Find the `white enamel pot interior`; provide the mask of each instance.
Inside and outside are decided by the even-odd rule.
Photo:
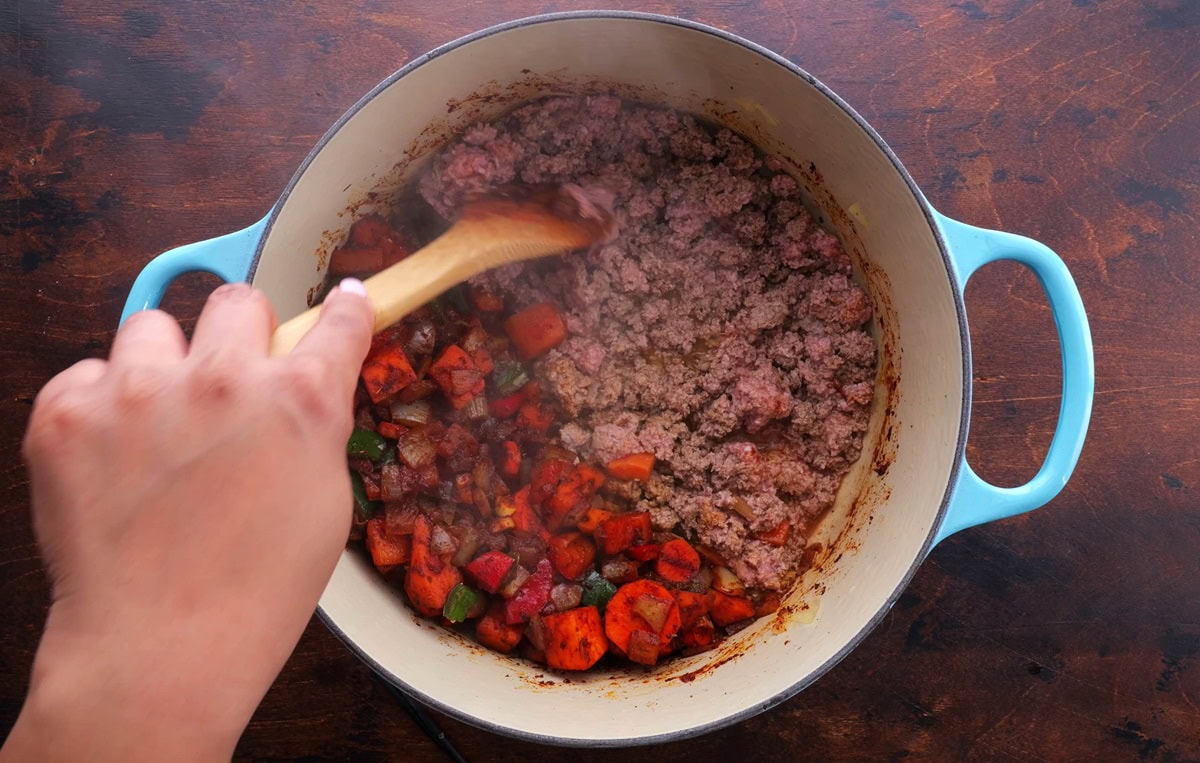
[[[358,553],[345,553],[319,604],[325,621],[384,678],[452,716],[499,732],[549,743],[600,746],[646,743],[701,733],[758,713],[799,691],[830,668],[865,636],[890,607],[931,545],[956,476],[966,432],[968,361],[962,305],[952,267],[943,251],[930,208],[884,144],[848,107],[808,75],[762,49],[715,30],[658,17],[608,13],[538,17],[474,34],[414,62],[375,89],[334,127],[302,168],[270,219],[252,277],[284,319],[306,308],[311,289],[322,281],[325,254],[343,238],[355,215],[391,200],[404,179],[457,128],[501,114],[521,101],[552,93],[609,91],[694,113],[738,129],[766,152],[788,158],[812,193],[812,201],[851,252],[877,312],[873,328],[882,345],[881,371],[871,429],[863,456],[821,533],[828,550],[790,595],[778,616],[764,618],[708,654],[669,661],[656,669],[559,676],[533,664],[492,653],[415,616]]]
[[[508,734],[553,744],[612,746],[654,742],[702,733],[762,711],[809,685],[854,647],[887,612],[932,544],[963,528],[1038,508],[1061,492],[1082,451],[1094,394],[1094,355],[1084,307],[1067,267],[1052,251],[1028,238],[966,226],[934,212],[881,139],[834,94],[785,60],[732,35],[678,19],[630,13],[586,12],[524,19],[471,35],[415,60],[359,101],[322,139],[268,216],[243,230],[167,251],[147,264],[132,286],[121,318],[158,305],[170,281],[186,271],[208,271],[227,281],[250,280],[270,296],[282,320],[303,310],[321,283],[327,258],[359,214],[395,203],[398,192],[451,133],[535,97],[559,93],[608,92],[689,111],[739,130],[771,154],[784,158],[809,189],[816,213],[842,238],[873,301],[881,367],[866,445],[831,513],[814,537],[825,549],[776,615],[762,620],[707,654],[667,663],[654,670],[555,676],[529,664],[495,655],[413,616],[358,554],[345,553],[320,602],[323,619],[361,657],[392,684],[467,722]],[[963,460],[970,396],[970,362],[961,292],[973,271],[994,260],[1011,259],[1032,269],[1047,296],[1060,340],[1063,363],[1063,394],[1057,427],[1041,469],[1026,485],[1003,489],[985,483]]]

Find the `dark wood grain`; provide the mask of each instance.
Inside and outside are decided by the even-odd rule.
[[[874,0],[698,0],[635,5],[723,26],[774,49],[815,73],[856,107],[887,138],[938,209],[964,220],[1034,236],[1057,250],[1071,267],[1090,312],[1097,357],[1097,396],[1091,436],[1075,477],[1059,499],[1040,512],[962,533],[937,547],[893,612],[861,647],[810,689],[771,712],[711,736],[645,750],[571,752],[577,761],[638,760],[1200,760],[1200,460],[1196,447],[1200,379],[1200,5],[1192,0]],[[0,455],[0,729],[11,725],[21,701],[48,596],[30,526],[19,442],[34,393],[50,376],[80,358],[105,353],[131,280],[152,256],[170,246],[238,228],[262,215],[320,135],[354,100],[391,71],[438,43],[503,19],[569,7],[567,3],[357,0],[239,1],[10,0],[0,6]],[[1004,485],[1031,477],[1046,449],[1057,411],[1060,377],[1052,322],[1034,277],[1016,266],[991,266],[967,288],[977,370],[970,458],[981,474]],[[247,730],[237,754],[248,760],[441,760],[439,753],[382,685],[315,621]],[[512,741],[445,719],[445,730],[470,760],[561,760],[563,751]],[[194,314],[212,280],[190,276],[172,290],[168,305],[179,315]]]

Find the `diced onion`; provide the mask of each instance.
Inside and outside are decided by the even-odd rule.
[[[525,635],[531,645],[539,651],[545,651],[545,630],[543,621],[540,615],[536,613],[531,616],[526,629]]]
[[[506,598],[512,598],[528,580],[531,575],[524,567],[518,564],[514,564],[508,575],[508,580],[502,586],[499,591],[500,595]]]
[[[568,583],[560,583],[553,587],[550,594],[551,601],[556,612],[562,612],[579,606],[582,596],[583,589],[579,585]]]
[[[488,412],[487,401],[483,395],[477,395],[470,400],[464,409],[464,414],[468,420],[476,420],[484,418],[488,416]]]
[[[415,469],[421,469],[434,463],[436,456],[436,447],[421,433],[412,433],[401,441],[398,446],[399,457],[409,466]]]
[[[635,598],[631,606],[632,611],[641,617],[657,633],[661,631],[669,614],[672,602],[647,594],[642,594]]]
[[[732,507],[736,513],[740,515],[745,521],[752,521],[755,515],[754,510],[749,503],[739,496],[734,496],[732,503]]]
[[[712,587],[717,590],[728,595],[735,596],[745,596],[745,588],[740,580],[733,571],[726,567],[714,567],[713,573]]]
[[[402,424],[406,426],[424,426],[430,421],[432,411],[431,404],[423,399],[405,404],[394,400],[390,405],[391,418],[393,423]]]
[[[443,554],[452,553],[457,550],[457,543],[454,537],[444,528],[440,525],[434,525],[431,531],[430,542],[430,549],[433,554]]]

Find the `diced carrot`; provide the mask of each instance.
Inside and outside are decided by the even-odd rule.
[[[468,296],[472,305],[480,312],[502,312],[504,309],[504,303],[501,298],[488,292],[477,286],[470,286],[468,289]]]
[[[652,561],[658,557],[662,549],[661,544],[643,544],[632,546],[626,550],[626,554],[635,561],[642,562]]]
[[[781,596],[776,592],[769,591],[764,594],[759,602],[755,607],[755,617],[761,617],[776,612],[782,604]]]
[[[790,524],[786,519],[769,531],[759,534],[759,538],[770,545],[780,547],[786,545],[790,534]]]
[[[408,428],[395,424],[391,422],[383,421],[378,424],[376,428],[379,435],[388,439],[396,440],[408,432]]]
[[[588,507],[592,498],[604,481],[604,474],[590,464],[582,463],[569,470],[560,481],[546,502],[546,524],[553,531],[564,525],[573,525]]]
[[[560,481],[571,465],[566,460],[555,458],[550,458],[535,464],[531,472],[529,501],[534,506],[540,507],[553,495]]]
[[[589,534],[594,534],[599,526],[606,520],[613,516],[611,512],[600,508],[592,507],[586,510],[583,516],[577,523],[578,529]]]
[[[366,534],[366,544],[375,565],[383,573],[385,567],[389,568],[402,564],[408,563],[411,556],[411,536],[404,536],[392,535],[387,532],[384,516],[377,516],[367,521]]]
[[[603,553],[609,556],[617,554],[635,545],[650,542],[651,522],[648,511],[626,514],[614,515],[601,523],[595,532],[596,541]]]
[[[516,414],[525,401],[525,395],[519,391],[504,397],[500,398],[489,403],[489,412],[494,418],[507,419]]]
[[[679,638],[683,645],[692,650],[702,650],[712,645],[715,640],[715,631],[712,620],[706,615],[701,615],[693,625],[681,631]]]
[[[539,356],[560,344],[565,338],[565,328],[562,319],[554,305],[550,303],[541,303],[532,306],[513,315],[505,321],[504,328],[522,360],[530,360]]]
[[[579,532],[571,532],[551,537],[548,549],[548,556],[555,569],[564,577],[571,580],[579,580],[592,567],[595,557],[595,547],[591,539]]]
[[[399,392],[416,380],[417,376],[402,348],[398,345],[392,345],[383,348],[378,352],[368,356],[362,366],[360,374],[372,402],[379,403]]]
[[[653,581],[642,579],[621,586],[606,606],[604,619],[605,623],[605,632],[609,640],[624,652],[627,652],[630,638],[634,630],[647,630],[658,634],[661,647],[667,647],[679,628],[681,623],[679,609],[670,591]],[[638,598],[644,596],[652,597],[665,602],[669,602],[667,612],[661,629],[656,629],[634,610],[634,605]]]
[[[500,461],[499,470],[502,475],[509,478],[513,478],[517,477],[520,471],[521,459],[520,447],[515,441],[507,440],[502,443],[502,457]]]
[[[558,670],[588,670],[608,651],[608,641],[599,611],[595,606],[586,606],[544,616],[542,620],[545,634],[545,656],[547,665]]]
[[[513,650],[522,639],[524,628],[523,624],[510,625],[505,621],[504,606],[502,602],[495,602],[484,617],[480,619],[476,626],[476,638],[484,646],[500,653],[507,654]]]
[[[704,594],[681,590],[674,590],[674,596],[680,609],[681,621],[681,629],[691,628],[701,617],[707,614],[708,608],[707,598]]]
[[[511,499],[514,504],[514,510],[511,516],[516,530],[532,535],[536,535],[548,540],[549,534],[545,529],[536,511],[531,507],[529,498],[530,494],[530,486],[525,486],[512,495]]]
[[[380,216],[372,214],[359,219],[351,226],[348,237],[348,244],[365,247],[376,246],[396,241],[396,231]]]
[[[609,474],[616,479],[627,480],[647,481],[651,474],[655,461],[655,456],[648,452],[643,452],[629,455],[610,461],[606,467]]]
[[[457,409],[465,407],[475,396],[483,393],[485,386],[483,375],[471,357],[461,348],[456,345],[449,345],[433,363],[430,369],[429,374],[439,386],[453,407]]]
[[[655,563],[655,570],[660,577],[669,582],[682,584],[690,580],[700,571],[700,556],[687,541],[677,538],[664,543]]]
[[[524,402],[517,412],[516,425],[522,429],[542,433],[546,432],[554,422],[554,412],[540,402]]]
[[[440,613],[451,589],[463,580],[459,570],[450,563],[448,554],[436,555],[429,549],[432,529],[428,520],[422,515],[418,515],[414,527],[411,559],[405,579],[404,588],[415,610],[421,615],[434,616]]]
[[[356,246],[348,244],[336,250],[330,255],[327,272],[327,276],[332,279],[354,276],[360,276],[376,272],[382,269],[385,261],[383,248],[375,246],[367,247]]]
[[[725,626],[751,618],[755,616],[755,609],[753,604],[748,598],[741,596],[731,596],[714,589],[709,591],[708,596],[709,613],[718,626]]]

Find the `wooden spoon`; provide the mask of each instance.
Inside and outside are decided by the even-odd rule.
[[[574,185],[509,186],[467,203],[455,224],[424,248],[363,281],[375,311],[375,332],[382,330],[450,288],[482,272],[504,264],[568,252],[608,241],[615,235],[615,221],[611,212],[611,194],[601,189],[586,190]],[[321,306],[316,306],[278,326],[271,340],[270,355],[287,354],[317,321]]]

